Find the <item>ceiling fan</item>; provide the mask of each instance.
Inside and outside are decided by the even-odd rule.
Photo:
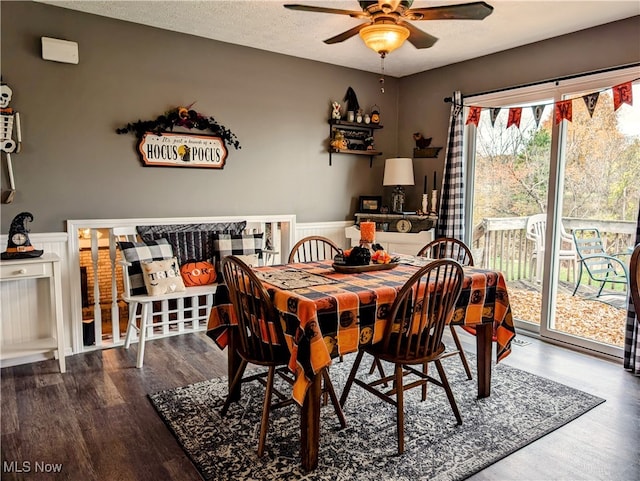
[[[493,12],[493,7],[484,2],[474,2],[463,4],[447,5],[412,9],[413,0],[359,0],[362,11],[354,11],[297,4],[284,4],[287,9],[344,15],[368,21],[324,41],[327,45],[341,42],[359,34],[367,46],[377,52],[383,58],[390,52],[399,47],[407,40],[418,49],[430,48],[437,42],[437,38],[415,27],[409,21],[432,20],[482,20]]]

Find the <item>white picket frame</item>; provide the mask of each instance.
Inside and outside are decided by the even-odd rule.
[[[112,292],[116,292],[116,280],[117,272],[120,268],[116,261],[116,247],[112,234],[112,228],[131,227],[145,225],[191,224],[247,221],[247,230],[279,232],[279,236],[273,235],[274,250],[279,251],[274,262],[279,262],[289,251],[295,242],[296,222],[296,215],[266,215],[260,216],[181,217],[173,218],[100,219],[67,220],[68,244],[69,280],[71,288],[69,292],[70,300],[70,321],[72,333],[72,349],[75,353],[108,347],[112,347],[124,344],[124,333],[120,332],[117,320],[119,316],[119,308],[117,304],[117,296],[112,296],[113,335],[110,342],[102,342],[102,329],[99,283],[95,281],[94,292],[94,314],[95,346],[84,346],[82,332],[82,309],[80,269],[80,251],[81,247],[80,230],[89,229],[89,242],[92,254],[92,260],[97,278],[98,250],[101,244],[109,247],[109,253],[112,284]],[[163,329],[159,332],[154,332],[150,339],[200,330],[206,327],[200,322],[191,324],[192,329],[182,329],[174,331]],[[98,237],[98,230],[108,230],[110,234],[107,239]]]

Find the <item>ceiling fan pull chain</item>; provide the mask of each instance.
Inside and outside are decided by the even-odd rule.
[[[383,55],[381,55],[381,71],[382,71],[380,79],[379,77],[380,86],[380,90],[383,95],[385,93],[384,84],[385,81],[384,76],[384,60],[385,56]]]

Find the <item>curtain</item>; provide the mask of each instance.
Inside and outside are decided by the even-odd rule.
[[[438,220],[436,231],[436,238],[445,237],[455,238],[464,241],[465,230],[464,226],[465,188],[465,177],[463,157],[463,140],[464,126],[462,96],[457,90],[453,95],[449,129],[449,135],[445,158],[442,189],[440,196],[440,204]]]
[[[624,359],[624,368],[629,370],[637,376],[640,376],[640,330],[639,326],[640,306],[634,306],[631,300],[631,295],[629,292],[628,307],[628,312],[625,330]],[[637,228],[636,229],[635,245],[640,244],[640,207],[639,207]],[[630,275],[635,275],[635,273],[630,273]]]

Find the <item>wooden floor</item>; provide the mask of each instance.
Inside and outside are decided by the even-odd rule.
[[[152,407],[145,395],[164,389],[176,387],[226,374],[226,356],[203,334],[192,334],[148,342],[143,369],[135,369],[136,345],[128,351],[119,348],[67,357],[67,374],[57,372],[58,363],[54,360],[1,369],[2,418],[1,422],[2,480],[138,481],[199,480],[199,475]],[[470,480],[576,480],[637,481],[640,477],[640,379],[623,370],[619,364],[563,349],[540,341],[519,336],[531,343],[524,346],[516,345],[505,363],[605,398],[606,402],[579,418],[473,476]],[[462,333],[467,350],[473,352],[473,338]],[[53,470],[60,462],[62,472],[47,475],[43,470]]]

